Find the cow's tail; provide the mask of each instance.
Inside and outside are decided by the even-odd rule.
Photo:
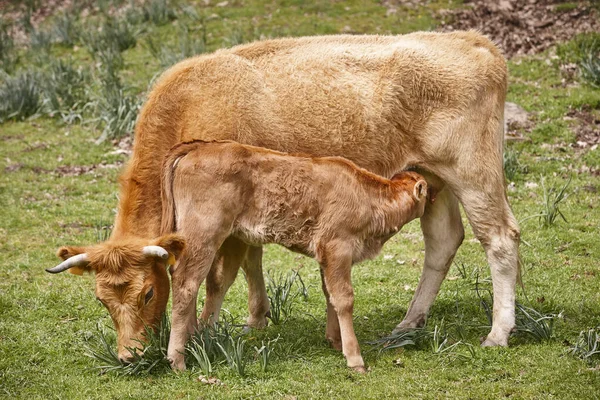
[[[166,156],[164,160],[161,187],[162,210],[160,234],[165,235],[177,231],[177,212],[173,192],[173,188],[176,168],[182,158],[186,156],[191,151],[198,146],[197,141],[186,143],[181,143],[173,147]]]

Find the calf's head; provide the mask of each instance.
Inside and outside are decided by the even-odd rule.
[[[422,175],[412,171],[403,171],[393,176],[392,181],[395,186],[401,188],[408,194],[409,194],[414,203],[412,218],[418,218],[423,215],[427,201],[428,189],[427,183]]]
[[[96,297],[109,311],[117,332],[119,358],[124,361],[131,358],[131,353],[128,348],[139,349],[144,338],[145,326],[156,327],[165,311],[170,291],[169,280],[166,269],[168,264],[172,265],[182,252],[185,246],[184,240],[176,235],[167,235],[152,241],[134,238],[117,241],[110,241],[87,247],[61,247],[56,254],[65,261],[55,267],[45,270],[51,273],[67,271],[80,276],[84,272],[94,272],[96,279]]]

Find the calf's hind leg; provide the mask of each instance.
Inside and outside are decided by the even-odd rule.
[[[248,250],[248,245],[233,237],[228,237],[219,250],[206,279],[206,299],[200,319],[206,322],[211,323],[217,322],[225,295],[236,277],[240,266],[246,257]]]
[[[261,329],[267,326],[267,316],[269,316],[270,305],[266,290],[262,266],[262,258],[263,252],[261,246],[249,246],[245,259],[242,265],[244,271],[247,279],[249,296],[248,300],[249,316],[247,322],[248,326],[254,328]]]
[[[447,186],[437,194],[434,202],[428,204],[424,214],[421,218],[421,227],[423,232],[425,245],[425,261],[419,283],[404,320],[394,329],[393,334],[424,326],[428,312],[439,291],[441,285],[451,265],[453,259],[464,237],[464,231],[457,199]]]

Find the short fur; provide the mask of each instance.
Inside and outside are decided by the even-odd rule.
[[[487,252],[494,288],[494,320],[485,345],[506,345],[514,323],[514,302],[517,271],[519,228],[507,202],[502,164],[503,114],[507,83],[506,63],[499,51],[487,38],[471,31],[447,33],[415,33],[398,36],[324,36],[270,40],[242,45],[185,60],[166,71],[155,85],[137,120],[133,154],[120,180],[121,188],[118,213],[109,242],[119,242],[134,237],[150,242],[158,237],[161,224],[160,175],[164,156],[172,146],[183,141],[227,139],[286,152],[301,152],[315,156],[343,156],[372,172],[388,177],[411,166],[424,175],[437,193],[435,202],[428,205],[421,220],[426,250],[422,277],[406,316],[396,330],[421,327],[464,235],[458,203],[462,203],[475,233]],[[233,278],[218,270],[224,265],[243,263],[249,282],[250,326],[264,326],[268,303],[260,262],[260,249],[232,238],[208,278],[210,285],[202,319],[216,313]]]
[[[328,327],[346,325],[348,330],[332,341],[342,348],[350,367],[364,372],[364,365],[352,325],[353,293],[349,278],[351,265],[377,255],[385,242],[398,232],[403,225],[423,214],[426,202],[427,185],[423,177],[414,172],[402,172],[390,180],[378,176],[340,157],[311,158],[295,156],[229,141],[211,142],[197,141],[176,146],[166,159],[162,187],[162,234],[178,231],[188,243],[188,253],[176,266],[173,275],[173,321],[168,354],[173,366],[178,369],[184,368],[184,348],[188,333],[196,329],[185,324],[195,320],[195,314],[188,315],[197,299],[189,293],[197,293],[200,282],[193,276],[206,276],[221,245],[230,235],[254,246],[275,243],[319,260],[324,276],[324,291],[328,299],[328,308],[333,307],[337,315],[329,315]]]

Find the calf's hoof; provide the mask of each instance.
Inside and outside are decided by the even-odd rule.
[[[335,350],[342,351],[342,344],[341,339],[336,339],[329,337],[327,337],[327,339],[330,344]]]
[[[352,367],[353,371],[354,371],[361,374],[365,374],[367,373],[367,369],[363,366],[358,366],[356,367]]]

